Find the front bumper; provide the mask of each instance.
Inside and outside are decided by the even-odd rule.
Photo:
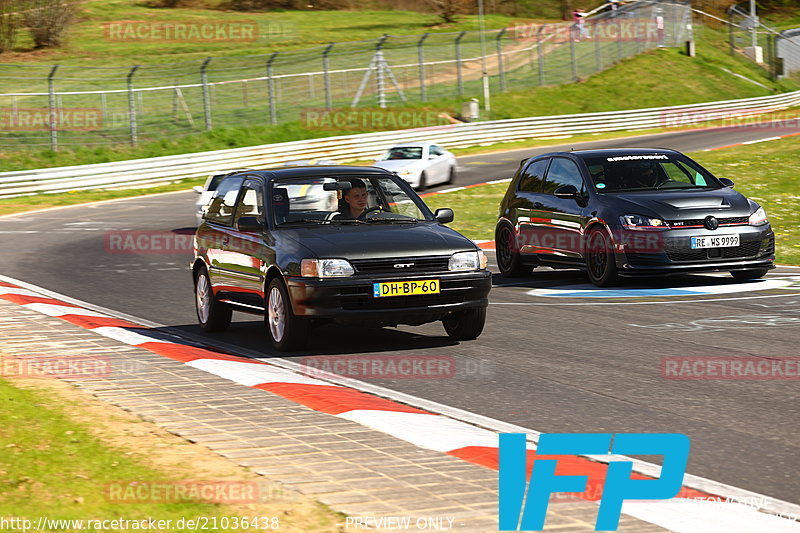
[[[763,226],[723,226],[713,231],[700,228],[673,229],[660,232],[636,232],[628,230],[619,230],[615,235],[617,268],[620,274],[630,276],[693,272],[742,270],[749,269],[774,268],[775,250],[774,233],[768,224]],[[739,234],[740,246],[733,247],[690,249],[690,241],[692,236],[713,236]]]
[[[415,273],[411,275],[376,274],[371,276],[323,279],[299,277],[288,277],[287,283],[295,316],[382,325],[410,324],[417,325],[441,319],[452,311],[484,307],[488,306],[488,294],[491,288],[491,273],[487,270],[467,272],[442,272],[426,274]],[[440,280],[440,293],[431,295],[400,296],[377,298],[373,296],[373,282],[436,279]]]

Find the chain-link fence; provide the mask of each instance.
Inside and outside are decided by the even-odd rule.
[[[13,147],[50,148],[142,142],[222,127],[254,128],[299,120],[307,126],[336,127],[352,119],[352,110],[392,106],[404,103],[482,96],[485,76],[491,93],[576,81],[649,48],[679,46],[691,38],[691,12],[687,1],[642,0],[568,23],[530,24],[483,32],[433,33],[420,36],[385,36],[377,40],[339,43],[301,50],[275,52],[270,55],[209,58],[203,61],[123,67],[0,65],[0,144]]]
[[[800,29],[793,29],[780,32],[764,24],[757,18],[733,5],[728,11],[728,23],[729,41],[732,52],[743,54],[767,71],[773,80],[800,71]]]
[[[781,63],[778,69],[779,76],[786,76],[800,73],[800,28],[782,31],[779,36],[776,36],[776,42],[775,47],[776,55]]]

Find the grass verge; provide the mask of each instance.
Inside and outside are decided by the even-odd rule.
[[[28,519],[36,524],[40,516],[55,520],[84,520],[83,528],[73,524],[49,524],[43,531],[89,531],[89,520],[144,520],[149,518],[172,521],[172,526],[158,530],[191,531],[195,528],[177,526],[179,520],[203,517],[220,522],[225,517],[279,516],[280,531],[337,531],[336,523],[339,516],[320,504],[298,495],[284,502],[273,501],[230,504],[199,502],[158,503],[159,497],[154,498],[156,503],[120,503],[110,498],[112,486],[133,481],[164,486],[187,481],[233,481],[262,484],[264,480],[198,445],[192,444],[132,415],[74,389],[71,385],[54,379],[18,380],[9,381],[0,378],[0,450],[0,517]],[[130,531],[139,527],[115,527],[111,526],[105,531]],[[227,531],[229,528],[215,527],[210,531]]]
[[[709,152],[701,152],[688,154],[716,175],[734,180],[738,191],[762,205],[766,210],[776,237],[776,260],[780,264],[800,265],[800,192],[797,187],[797,170],[800,159],[800,137],[791,138]],[[427,197],[426,202],[432,209],[447,207],[454,209],[456,216],[451,227],[474,239],[492,239],[499,203],[507,188],[507,184],[494,184],[455,192]]]

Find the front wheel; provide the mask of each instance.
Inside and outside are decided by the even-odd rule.
[[[523,264],[521,256],[518,249],[517,240],[513,231],[508,225],[502,225],[496,235],[495,243],[496,247],[496,258],[501,275],[505,277],[518,277],[530,274],[533,268],[532,266]]]
[[[305,319],[296,317],[292,312],[291,303],[286,286],[280,278],[275,278],[270,283],[266,292],[266,302],[265,323],[272,343],[275,349],[281,351],[290,351],[302,348],[308,338],[309,323]]]
[[[588,274],[590,279],[593,284],[599,287],[606,287],[618,284],[619,278],[614,253],[610,237],[605,231],[598,229],[590,231],[587,241],[586,262]]]
[[[427,180],[426,173],[422,172],[420,176],[417,188],[418,189],[416,190],[421,192],[426,190],[427,184]]]
[[[449,172],[447,181],[445,183],[447,184],[451,184],[455,182],[457,173],[456,168],[455,166],[452,166]]]
[[[760,268],[756,269],[751,269],[735,271],[731,271],[731,275],[738,280],[750,280],[757,279],[761,278],[766,275],[769,270],[768,268]]]
[[[195,277],[195,296],[196,312],[200,326],[205,332],[219,332],[227,330],[230,325],[232,318],[232,309],[224,303],[219,302],[213,292],[209,276],[205,267],[199,269]]]
[[[481,334],[485,324],[486,316],[486,307],[453,312],[442,320],[444,328],[449,337],[456,341],[463,341],[476,339]]]

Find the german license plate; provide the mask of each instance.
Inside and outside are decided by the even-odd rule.
[[[402,296],[417,295],[436,294],[440,293],[440,287],[439,280],[435,279],[431,280],[400,281],[392,282],[377,282],[373,283],[373,293],[374,297],[381,297]]]
[[[713,248],[730,247],[736,247],[740,245],[740,237],[737,233],[730,235],[717,235],[713,236],[691,237],[691,249]]]

